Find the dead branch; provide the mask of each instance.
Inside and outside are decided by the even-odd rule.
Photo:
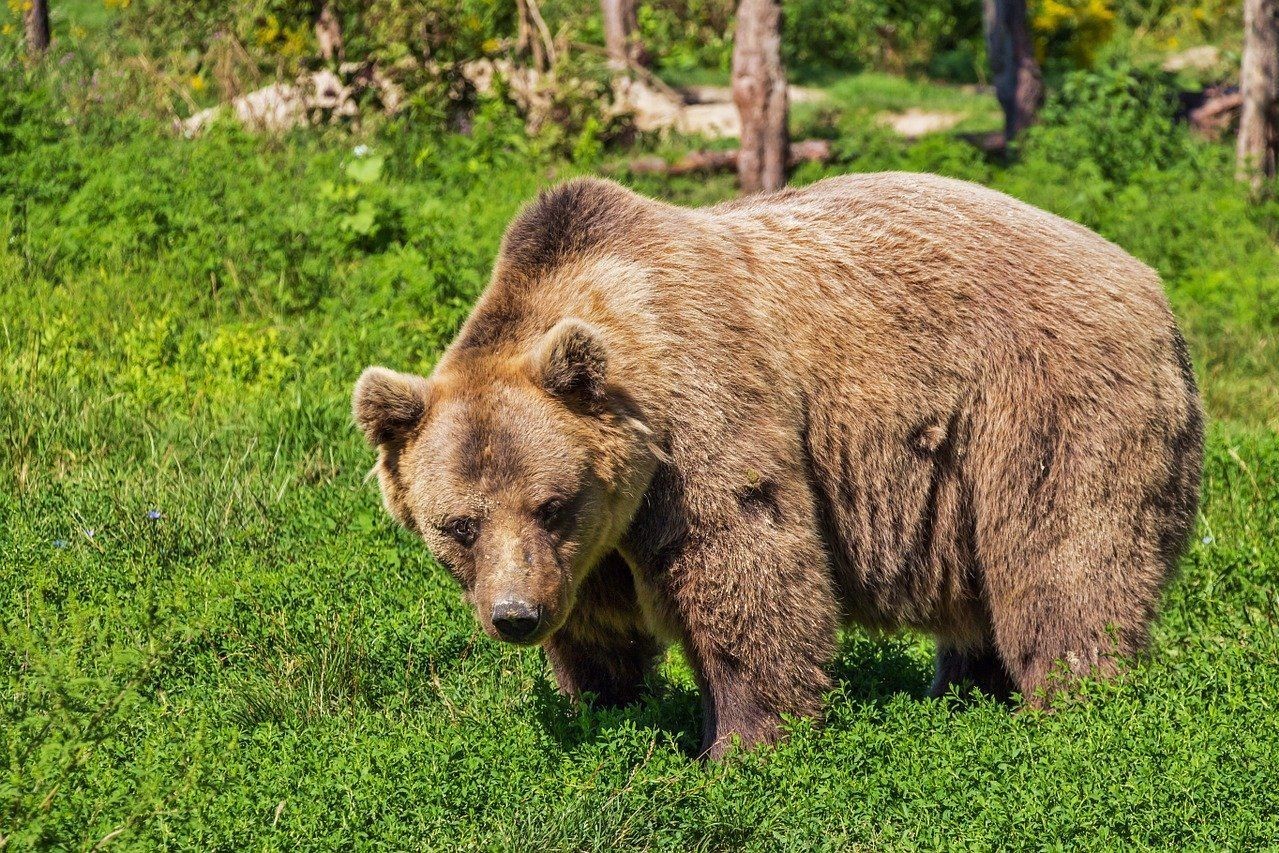
[[[651,88],[658,91],[675,102],[683,103],[688,100],[683,93],[666,83],[652,71],[634,60],[628,60],[627,69]],[[607,56],[607,52],[605,48],[587,42],[573,42],[569,44],[572,49]]]
[[[556,65],[556,50],[553,37],[541,13],[537,0],[517,0],[519,16],[519,26],[518,45],[521,50],[530,50],[534,67],[538,72],[547,72]]]
[[[1206,98],[1202,104],[1187,113],[1187,120],[1192,130],[1203,137],[1214,140],[1222,137],[1237,120],[1245,99],[1240,91],[1235,91],[1214,95]]]

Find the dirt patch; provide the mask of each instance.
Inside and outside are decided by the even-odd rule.
[[[900,113],[882,113],[875,118],[878,123],[889,127],[899,134],[911,140],[917,139],[925,135],[950,130],[964,120],[966,114],[946,111],[927,111],[913,108]]]

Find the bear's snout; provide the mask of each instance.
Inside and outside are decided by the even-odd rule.
[[[506,598],[495,603],[492,613],[492,625],[505,641],[518,642],[526,640],[532,636],[541,625],[544,609],[522,600]]]

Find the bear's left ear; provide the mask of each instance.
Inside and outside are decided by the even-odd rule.
[[[598,329],[582,320],[570,317],[561,320],[542,337],[529,356],[529,368],[535,381],[554,396],[583,403],[597,402],[603,397],[608,371],[608,357],[607,348]]]
[[[392,371],[381,367],[374,366],[366,369],[357,381],[353,395],[353,416],[371,445],[378,447],[405,437],[425,416],[428,406],[428,381],[419,376]]]

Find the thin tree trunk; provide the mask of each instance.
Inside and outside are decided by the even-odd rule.
[[[314,31],[321,56],[326,64],[332,65],[335,61],[339,63],[344,60],[344,46],[340,20],[334,2],[322,2],[314,16]]]
[[[554,44],[549,31],[536,0],[517,0],[518,24],[517,51],[530,57],[533,69],[543,73],[549,71],[555,62]]]
[[[997,96],[1005,115],[1005,142],[1010,141],[1033,122],[1043,101],[1044,91],[1040,69],[1035,59],[1026,8],[1026,0],[983,0],[983,14],[988,55]]]
[[[1240,179],[1248,181],[1255,192],[1259,190],[1265,180],[1275,178],[1279,159],[1279,0],[1244,0],[1244,48],[1241,71],[1241,93],[1243,98],[1237,148],[1237,168]]]
[[[26,10],[24,17],[26,43],[28,52],[34,56],[42,56],[48,49],[50,42],[50,31],[49,10],[47,0],[30,0],[30,5]]]
[[[733,58],[732,85],[733,95],[741,120],[741,146],[738,161],[739,184],[744,193],[779,190],[785,184],[789,142],[787,83],[781,57],[781,8],[779,0],[739,0]]]
[[[648,67],[648,57],[638,37],[638,24],[636,8],[636,0],[600,0],[604,27],[605,43],[609,66],[616,72],[624,72],[637,66]]]

